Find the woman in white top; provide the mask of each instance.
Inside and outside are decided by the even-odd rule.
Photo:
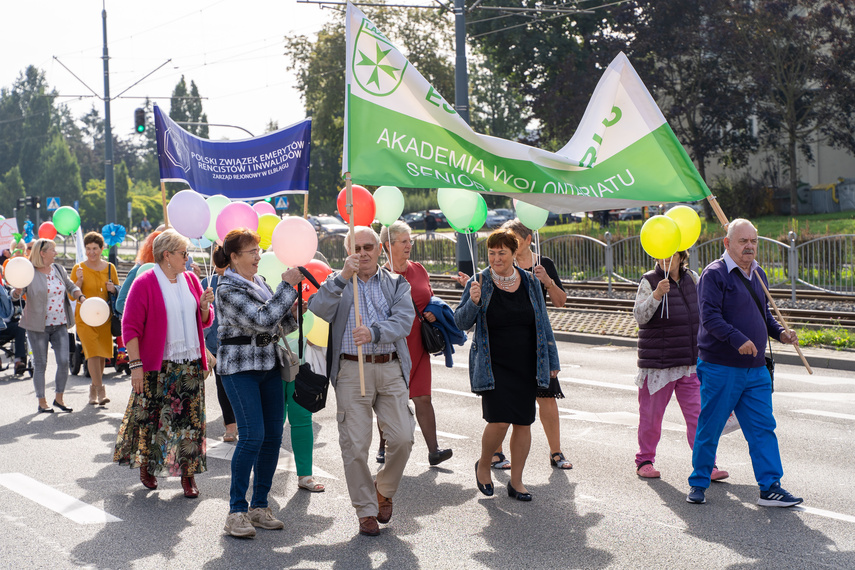
[[[63,267],[54,263],[56,253],[55,242],[47,239],[38,239],[33,244],[29,258],[35,269],[33,281],[26,288],[13,290],[12,296],[16,301],[26,294],[27,300],[19,325],[26,330],[34,361],[33,381],[38,401],[38,413],[53,413],[53,409],[47,405],[45,390],[45,376],[49,343],[53,347],[57,366],[55,381],[55,395],[53,406],[65,412],[72,412],[72,408],[65,406],[63,397],[69,371],[68,364],[69,353],[68,328],[74,326],[74,311],[69,300],[69,295],[78,302],[86,300],[79,288],[71,281]]]

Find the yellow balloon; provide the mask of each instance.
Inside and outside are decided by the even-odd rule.
[[[326,347],[328,343],[329,327],[329,323],[319,317],[315,316],[314,325],[306,336],[307,339],[314,345],[322,347]]]
[[[259,246],[263,249],[267,250],[270,246],[272,241],[272,234],[275,227],[281,220],[278,215],[267,213],[269,214],[264,214],[259,217],[259,222],[257,231],[260,238]]]
[[[680,230],[676,223],[671,219],[663,215],[658,215],[652,217],[646,221],[642,227],[640,235],[642,247],[650,256],[656,259],[668,259],[675,253],[680,250],[681,237]]]
[[[680,205],[672,208],[666,212],[665,216],[673,220],[677,225],[680,231],[681,242],[677,251],[684,251],[689,249],[697,240],[701,231],[701,222],[698,213],[693,209],[687,206]]]

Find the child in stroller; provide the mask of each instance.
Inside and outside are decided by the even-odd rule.
[[[23,301],[13,302],[6,286],[0,286],[0,350],[3,354],[3,361],[9,362],[14,358],[14,376],[21,376],[26,372],[33,377],[33,365],[28,356],[29,351],[26,339],[26,331],[18,325],[22,310]],[[2,365],[0,362],[0,370],[7,370],[11,364]]]

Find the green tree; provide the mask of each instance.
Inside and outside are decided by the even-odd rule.
[[[195,82],[191,80],[189,93],[183,74],[180,80],[174,89],[171,97],[169,117],[191,133],[205,139],[209,138],[207,115],[203,112],[201,98]],[[206,123],[204,124],[180,124],[185,122],[196,123]]]
[[[811,145],[822,138],[855,154],[855,139],[852,134],[855,123],[855,27],[855,5],[851,2],[830,2],[823,0],[758,0],[750,3],[731,1],[730,40],[733,55],[751,79],[757,103],[755,109],[760,122],[762,141],[780,154],[788,170],[791,214],[798,214],[797,188],[799,184],[798,151],[810,162],[814,162]]]
[[[84,232],[92,230],[100,231],[105,222],[106,202],[105,191],[106,193],[106,185],[104,180],[91,179],[87,183],[80,200],[79,213],[81,217],[81,226]]]
[[[25,191],[25,186],[20,174],[20,170],[16,165],[4,174],[0,180],[0,204],[3,204],[2,213],[7,216],[11,217],[12,210],[16,205],[18,199],[26,196]]]
[[[114,183],[116,210],[117,223],[129,228],[127,214],[127,205],[129,193],[130,179],[128,168],[123,160],[114,168]]]
[[[43,197],[52,196],[58,196],[62,204],[69,205],[80,198],[82,189],[79,167],[76,158],[72,155],[66,142],[57,128],[52,131],[48,145],[44,147],[36,163],[36,169],[37,175],[34,184],[28,186],[31,192]]]

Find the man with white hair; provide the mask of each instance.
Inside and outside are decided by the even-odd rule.
[[[780,483],[783,473],[772,407],[772,380],[764,358],[767,335],[786,343],[798,344],[796,332],[785,330],[772,316],[768,309],[760,279],[768,286],[766,274],[755,260],[758,242],[757,230],[749,220],[737,219],[729,224],[724,243],[726,250],[722,257],[705,267],[698,284],[700,317],[697,372],[700,381],[701,407],[693,452],[693,472],[689,478],[690,491],[686,500],[691,503],[705,503],[705,492],[709,485],[719,439],[731,411],[735,413],[748,444],[756,481],[760,489],[759,506],[791,507],[804,501],[783,489]]]
[[[358,517],[360,534],[375,536],[380,533],[378,523],[388,523],[392,515],[392,498],[396,493],[414,441],[415,417],[408,405],[411,362],[406,340],[416,316],[408,283],[404,278],[379,266],[380,238],[370,227],[358,226],[354,228],[355,242],[354,251],[350,251],[350,232],[344,241],[348,256],[340,273],[331,274],[309,301],[308,307],[314,314],[330,323],[331,339],[328,373],[336,392],[339,439],[349,493]],[[387,443],[386,459],[374,479],[367,464],[375,411]],[[357,347],[363,348],[365,395],[361,397]],[[353,274],[357,275],[360,319],[357,323],[354,307]]]

